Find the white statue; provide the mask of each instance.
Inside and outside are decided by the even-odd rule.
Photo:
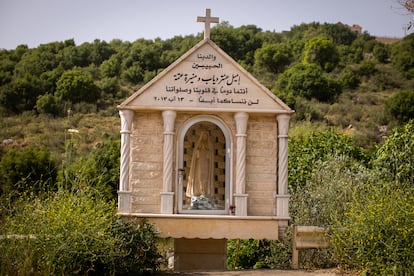
[[[209,138],[208,132],[202,132],[196,144],[193,152],[186,191],[186,196],[191,197],[195,196],[197,197],[201,196],[206,197],[211,199],[214,194],[214,149],[212,144]]]

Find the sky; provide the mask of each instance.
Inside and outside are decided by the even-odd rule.
[[[220,22],[227,21],[231,26],[238,27],[245,25],[255,25],[265,31],[273,31],[278,32],[290,30],[292,26],[310,22],[329,23],[341,22],[350,25],[357,24],[370,34],[376,36],[396,37],[400,38],[405,36],[404,27],[411,19],[398,3],[398,0],[115,0],[0,0],[0,49],[15,49],[18,45],[25,44],[31,48],[50,42],[74,39],[77,45],[97,39],[108,41],[115,39],[132,42],[140,38],[151,39],[157,38],[166,39],[179,35],[184,36],[203,32],[205,25],[196,22],[197,16],[205,16],[205,8],[210,8],[212,16],[220,18]]]

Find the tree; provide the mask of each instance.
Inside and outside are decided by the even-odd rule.
[[[324,23],[321,27],[324,32],[328,37],[332,39],[335,44],[340,45],[351,45],[353,41],[357,38],[357,33],[349,28],[349,27],[345,25],[340,23],[334,24]]]
[[[414,78],[414,33],[407,36],[402,40],[394,44],[391,51],[391,59],[393,66],[408,78]]]
[[[60,114],[60,106],[55,96],[48,93],[45,94],[40,96],[39,96],[36,103],[36,110],[41,114],[50,114],[55,116]]]
[[[310,64],[298,64],[290,68],[281,74],[276,84],[278,90],[280,90],[283,94],[287,94],[291,93],[296,96],[300,96],[309,99],[314,98],[321,101],[330,101],[336,97],[341,91],[341,87],[338,81],[335,80],[322,71],[322,69],[317,65],[312,63]]]
[[[386,63],[389,57],[388,49],[386,45],[382,43],[376,43],[374,46],[373,50],[373,54],[374,56],[378,61],[382,63]]]
[[[238,28],[235,28],[226,22],[225,21],[215,26],[211,31],[211,36],[213,41],[234,59],[240,63],[250,66],[252,66],[254,62],[254,54],[256,50],[262,46],[262,41],[258,35],[262,30],[254,25],[242,26]]]
[[[292,61],[293,56],[287,44],[281,43],[274,44],[266,44],[262,47],[256,50],[254,57],[255,57],[255,62],[254,66],[258,69],[263,68],[266,70],[276,73],[283,72],[285,69]]]
[[[41,93],[41,81],[36,77],[32,75],[26,75],[18,78],[14,78],[10,83],[0,87],[0,103],[3,108],[10,112],[15,113],[20,113],[27,110],[32,110],[35,106],[37,98]]]
[[[407,123],[410,119],[414,119],[414,90],[404,90],[397,93],[390,98],[386,103],[386,109],[388,113],[389,113],[401,123]]]
[[[72,103],[88,102],[90,103],[96,101],[99,97],[99,91],[98,87],[94,84],[93,80],[90,74],[84,72],[83,70],[77,68],[72,70],[68,70],[64,72],[57,82],[57,85],[55,95],[57,97],[62,101],[68,101]]]
[[[15,149],[9,150],[2,158],[0,162],[1,182],[1,194],[10,194],[11,196],[25,192],[29,193],[32,192],[36,194],[56,189],[55,182],[57,174],[56,162],[52,159],[48,150],[29,147],[21,150]]]
[[[333,70],[337,65],[339,61],[339,54],[333,41],[322,37],[317,37],[312,39],[308,42],[305,45],[304,53],[304,57],[303,61],[306,63],[311,63],[319,65],[323,70],[329,72]]]

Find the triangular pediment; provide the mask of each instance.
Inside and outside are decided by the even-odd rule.
[[[245,111],[250,112],[292,113],[292,110],[269,90],[261,84],[249,73],[209,39],[204,39],[130,97],[119,106],[120,109],[147,110],[161,110],[206,111],[211,110],[235,112]]]

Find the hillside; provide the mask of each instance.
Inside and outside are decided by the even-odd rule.
[[[115,106],[198,42],[202,37],[187,36],[183,37],[178,36],[167,40],[151,40],[139,39],[133,42],[114,40],[107,42],[98,40],[77,45],[71,40],[46,44],[30,49],[22,45],[11,51],[0,50],[0,112],[2,116],[0,124],[3,130],[0,135],[2,153],[13,147],[36,146],[45,146],[58,156],[64,152],[65,139],[77,139],[79,155],[84,155],[102,139],[118,136],[119,120]],[[212,29],[212,39],[278,96],[296,110],[292,126],[305,120],[320,126],[332,126],[356,139],[357,143],[368,148],[380,142],[398,122],[385,111],[385,104],[391,96],[399,91],[414,88],[414,83],[409,74],[412,62],[400,57],[403,53],[393,50],[400,42],[383,41],[367,34],[357,34],[341,24],[323,24],[315,23],[299,25],[284,33],[264,32],[256,26],[245,26],[234,28],[225,22]],[[302,79],[298,79],[298,70],[302,70],[301,77],[309,80],[306,87]],[[76,128],[80,133],[67,133],[68,128]],[[404,48],[405,53],[413,50]],[[312,69],[313,63],[319,67]],[[296,78],[301,83],[294,83]]]
[[[366,33],[358,34],[341,24],[312,23],[295,26],[287,33],[264,32],[254,25],[235,28],[225,22],[211,29],[211,39],[295,111],[289,132],[289,155],[288,182],[290,223],[285,236],[277,241],[259,240],[229,240],[227,244],[227,260],[230,269],[275,268],[285,269],[291,266],[291,225],[313,225],[329,228],[331,248],[324,250],[304,250],[301,254],[302,267],[352,269],[372,275],[413,274],[414,255],[411,246],[414,242],[414,188],[414,119],[414,34],[397,41],[383,41]],[[105,41],[97,40],[77,46],[73,40],[50,43],[31,49],[22,44],[13,50],[0,50],[0,188],[0,235],[17,234],[39,234],[40,238],[33,242],[29,239],[1,240],[0,270],[13,275],[19,272],[50,274],[58,263],[63,274],[99,272],[109,268],[122,274],[123,269],[158,268],[161,259],[155,248],[155,232],[143,225],[121,225],[114,215],[118,195],[120,164],[120,122],[117,105],[163,70],[201,40],[201,36],[177,36],[167,40]],[[170,245],[161,244],[166,265]],[[148,233],[137,234],[135,230]]]

